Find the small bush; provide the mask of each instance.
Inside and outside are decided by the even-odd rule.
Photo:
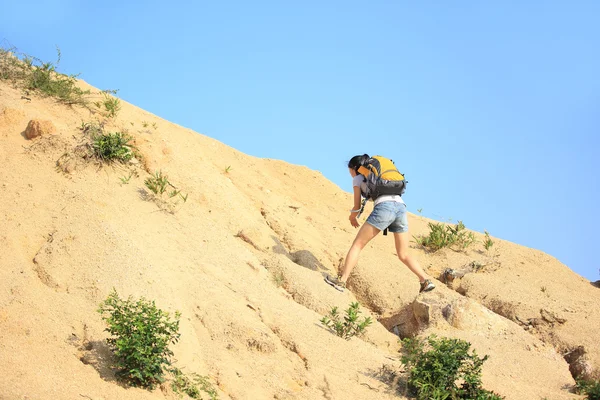
[[[120,111],[121,107],[120,100],[115,97],[111,97],[110,93],[111,94],[116,94],[117,90],[106,90],[102,92],[105,100],[101,103],[104,107],[104,111],[106,112],[106,116],[110,118],[116,117],[117,113]],[[100,104],[95,104],[98,106]]]
[[[587,395],[587,400],[600,400],[600,381],[594,381],[578,380],[576,383],[576,393],[581,394]]]
[[[444,224],[440,223],[431,223],[431,221],[428,225],[430,229],[430,232],[428,236],[424,236],[414,237],[417,243],[422,246],[430,249],[434,251],[441,249],[441,248],[450,246],[452,242],[449,232]]]
[[[167,187],[170,186],[174,189],[167,193],[169,198],[174,198],[172,197],[179,196],[182,200],[183,198],[184,204],[187,200],[188,194],[183,195],[180,190],[176,189],[169,181],[167,176],[160,171],[156,171],[154,175],[149,177],[145,181],[145,186],[153,193],[157,196],[161,196],[167,191]]]
[[[430,335],[427,340],[417,339],[403,339],[403,355],[401,361],[407,368],[409,376],[408,381],[409,386],[415,391],[418,400],[466,399],[487,400],[501,400],[501,396],[482,388],[481,375],[481,367],[488,357],[479,358],[475,351],[469,355],[470,343],[457,339],[442,338],[438,339],[435,335]]]
[[[132,300],[131,297],[126,300],[121,299],[114,289],[97,310],[109,327],[105,329],[113,336],[106,340],[113,349],[117,359],[116,365],[118,378],[131,385],[147,388],[154,388],[156,384],[164,382],[164,368],[170,366],[173,353],[168,346],[177,342],[180,336],[178,332],[180,315],[177,311],[173,321],[168,313],[157,308],[154,301],[150,302],[142,298],[136,301]]]
[[[471,232],[466,232],[466,228],[463,222],[459,221],[456,225],[447,227],[450,232],[455,244],[461,249],[465,249],[475,242],[475,235]]]
[[[455,225],[446,225],[442,223],[429,223],[430,233],[426,236],[415,236],[414,238],[417,244],[429,249],[435,251],[445,247],[457,247],[460,251],[465,249],[475,242],[475,235],[471,232],[466,232],[465,226],[461,220]]]
[[[162,195],[166,190],[169,184],[168,177],[161,172],[163,171],[156,171],[154,175],[149,177],[145,181],[145,185],[150,191],[156,195]]]
[[[342,321],[337,307],[333,307],[328,316],[323,317],[320,322],[336,333],[338,336],[348,340],[353,336],[363,334],[368,326],[372,324],[372,321],[370,317],[366,317],[360,322],[358,321],[360,312],[359,309],[359,302],[350,303],[350,307],[346,310],[346,315]]]
[[[133,156],[132,145],[129,143],[134,139],[130,136],[120,132],[113,133],[103,133],[95,134],[92,138],[92,148],[95,156],[106,162],[118,161],[124,163],[130,160]]]
[[[173,377],[171,384],[172,389],[176,392],[185,394],[191,398],[196,399],[205,399],[216,400],[218,399],[218,395],[215,389],[207,377],[201,376],[197,374],[193,373],[188,376],[183,373],[179,368],[172,368],[170,371]],[[202,392],[206,393],[209,397],[204,396]]]

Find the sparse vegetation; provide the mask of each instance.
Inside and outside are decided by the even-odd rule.
[[[151,388],[164,381],[165,368],[171,365],[170,357],[174,354],[168,346],[177,342],[180,336],[178,332],[180,315],[177,311],[172,321],[170,314],[157,308],[154,301],[149,301],[143,298],[135,301],[130,297],[126,300],[120,298],[114,288],[109,296],[100,306],[98,311],[109,327],[105,329],[113,336],[106,340],[112,348],[117,359],[116,365],[118,378],[130,385]]]
[[[104,133],[104,129],[103,124],[95,122],[84,122],[82,121],[80,128],[83,132],[86,135],[90,138],[93,138]]]
[[[422,211],[422,208],[418,208],[420,209],[417,209],[417,211],[421,216]]]
[[[470,343],[459,339],[441,338],[431,335],[425,340],[417,338],[413,339],[403,339],[403,355],[401,361],[406,366],[408,373],[408,386],[414,390],[417,400],[467,399],[488,400],[499,400],[503,397],[482,388],[481,371],[483,363],[488,359],[487,355],[482,358],[478,357],[475,351],[469,354]]]
[[[489,251],[493,245],[494,243],[491,239],[489,233],[485,230],[484,229],[485,236],[483,244],[486,251]]]
[[[600,400],[600,381],[598,380],[592,381],[594,380],[577,380],[575,389],[578,394],[586,395],[588,400]]]
[[[162,171],[155,171],[154,175],[152,175],[145,180],[145,185],[155,196],[160,197],[167,191],[168,185],[174,189],[167,193],[170,199],[178,195],[184,202],[184,204],[187,200],[188,194],[183,195],[179,189],[178,189],[170,183],[167,176],[162,173]]]
[[[150,191],[156,195],[162,195],[166,190],[169,183],[167,175],[163,175],[162,171],[156,171],[154,175],[149,177],[145,181],[145,185]]]
[[[284,286],[286,282],[285,277],[282,271],[277,271],[273,273],[272,277],[273,281],[277,287],[282,287]]]
[[[14,48],[8,49],[4,48],[0,48],[0,79],[8,80],[18,87],[20,87],[26,91],[35,91],[45,96],[49,96],[55,98],[60,102],[71,105],[74,104],[87,105],[87,95],[91,94],[89,90],[83,90],[78,87],[76,79],[78,75],[67,75],[57,72],[58,65],[60,64],[61,54],[60,50],[57,46],[57,60],[55,63],[49,62],[45,62],[37,58],[18,52]]]
[[[118,161],[124,163],[130,160],[134,155],[132,150],[133,146],[129,143],[134,139],[126,133],[117,132],[111,133],[103,133],[103,132],[92,136],[92,148],[95,156],[103,161],[107,162]]]
[[[156,122],[153,122],[152,124],[152,128],[155,130],[159,129],[158,128],[158,126]]]
[[[83,132],[84,136],[83,142],[75,147],[72,151],[66,152],[58,159],[56,163],[58,169],[64,172],[70,172],[79,165],[84,165],[91,161],[95,161],[100,165],[105,163],[109,164],[116,161],[123,164],[129,164],[134,157],[138,160],[142,159],[141,155],[132,143],[134,139],[125,131],[108,133],[104,131],[104,124],[96,121],[90,122],[82,122],[80,128]],[[121,178],[121,183],[127,184],[131,176]],[[131,171],[129,175],[133,174],[137,176],[137,171]]]
[[[214,400],[218,399],[218,395],[214,387],[207,377],[192,373],[188,375],[184,374],[179,368],[172,368],[168,371],[172,374],[173,379],[171,383],[172,389],[177,393],[184,394],[193,399],[207,399]]]
[[[225,173],[229,173],[231,170],[231,166],[228,166],[227,168],[226,166]]]
[[[124,184],[128,184],[132,176],[136,175],[137,177],[137,173],[131,171],[128,176],[119,177],[123,185]]]
[[[359,315],[360,313],[358,301],[350,304],[342,321],[337,307],[332,308],[328,316],[325,316],[319,321],[324,325],[341,337],[347,340],[354,336],[363,334],[368,326],[372,324],[372,321],[370,317],[366,317],[361,321],[359,323]]]
[[[147,121],[142,121],[142,126],[143,128],[147,128],[149,124]]]
[[[445,247],[455,247],[462,251],[475,242],[475,235],[471,232],[466,232],[466,228],[462,221],[460,221],[455,225],[446,225],[442,223],[429,223],[430,233],[426,236],[413,236],[417,244],[429,249],[435,251]]]
[[[105,99],[101,102],[96,102],[95,105],[99,108],[104,108],[105,115],[109,118],[114,118],[120,110],[121,108],[120,100],[116,97],[112,97],[111,94],[114,95],[117,93],[117,90],[103,90],[102,93]]]

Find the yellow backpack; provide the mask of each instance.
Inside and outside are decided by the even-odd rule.
[[[385,195],[401,195],[405,192],[406,186],[406,181],[404,175],[397,170],[393,160],[380,156],[374,156],[368,159],[366,164],[358,168],[358,172],[365,177],[367,192],[362,194],[366,198],[374,200],[380,196]]]

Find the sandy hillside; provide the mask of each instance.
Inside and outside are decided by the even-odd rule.
[[[496,239],[492,251],[485,251],[478,232],[478,242],[462,253],[445,249],[432,254],[414,246],[411,251],[436,279],[447,268],[455,269],[456,279],[447,285],[438,280],[434,292],[418,295],[418,280],[395,257],[392,237],[379,237],[364,251],[349,283],[351,291],[341,294],[323,282],[324,273],[335,273],[356,232],[346,220],[351,196],[323,177],[321,173],[285,162],[251,157],[210,138],[167,121],[125,102],[115,119],[105,119],[107,131],[129,131],[144,159],[132,166],[101,166],[78,157],[74,149],[83,142],[81,123],[104,119],[99,113],[32,95],[22,99],[22,92],[0,80],[0,240],[4,251],[0,252],[0,399],[178,399],[168,386],[150,391],[122,386],[114,379],[104,324],[96,310],[114,287],[121,296],[147,297],[167,312],[181,311],[180,341],[173,347],[177,367],[208,376],[224,399],[407,399],[381,371],[401,370],[399,336],[435,334],[469,340],[480,355],[490,355],[483,369],[484,386],[511,399],[578,399],[569,390],[575,382],[569,368],[587,373],[600,369],[600,347],[595,330],[600,326],[600,290],[545,253]],[[346,341],[329,332],[318,321],[335,305],[345,310],[352,301],[359,301],[364,312],[377,320],[364,337]],[[173,184],[189,197],[175,205],[156,203],[145,188],[144,180],[157,169],[166,173]],[[29,140],[22,135],[31,119],[52,121],[56,132]],[[411,234],[427,233],[427,219],[410,214]],[[563,355],[581,346],[581,350],[566,361]],[[127,185],[120,179],[131,175]]]

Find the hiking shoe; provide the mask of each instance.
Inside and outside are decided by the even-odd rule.
[[[420,293],[423,292],[427,292],[433,290],[435,287],[431,280],[428,279],[420,283]]]
[[[332,277],[328,275],[325,277],[325,281],[336,289],[342,292],[345,290],[346,286],[345,282],[341,281],[339,276],[337,277]]]

